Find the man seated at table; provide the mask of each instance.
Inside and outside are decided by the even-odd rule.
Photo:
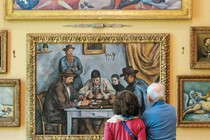
[[[83,97],[80,96],[80,99],[87,99],[91,100],[94,99],[98,100],[109,99],[114,97],[116,93],[115,89],[113,88],[111,84],[106,78],[102,78],[100,75],[100,72],[97,70],[93,70],[91,73],[91,79],[88,80],[85,84],[80,90],[79,93],[83,95]],[[95,131],[93,123],[93,120],[89,119],[86,119],[85,122],[86,122],[86,126],[90,134],[94,134],[97,133],[102,134],[103,132],[104,124],[105,120],[103,119],[100,124],[98,130],[99,131]]]
[[[76,105],[74,101],[75,100],[78,98],[78,94],[76,90],[71,87],[69,89],[69,86],[73,83],[73,79],[76,75],[70,70],[66,70],[61,73],[59,79],[49,87],[46,97],[44,101],[44,106],[43,115],[44,115],[47,122],[52,123],[58,123],[63,124],[63,134],[66,134],[66,126],[67,116],[66,111],[64,111],[65,108],[69,108],[77,106]],[[78,129],[77,126],[78,126],[78,122],[76,119],[72,121],[74,125],[73,132],[74,133],[76,134]],[[53,128],[46,128],[49,129],[55,129]]]

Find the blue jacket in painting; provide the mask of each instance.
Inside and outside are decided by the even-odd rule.
[[[72,63],[69,62],[67,58],[67,56],[65,56],[61,58],[59,62],[59,69],[60,73],[68,69],[70,69],[77,75],[74,79],[73,86],[78,92],[83,86],[82,81],[80,75],[81,75],[83,71],[83,67],[81,62],[79,58],[77,56],[73,56],[74,58]]]

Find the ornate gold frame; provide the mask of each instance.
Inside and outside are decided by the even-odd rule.
[[[0,121],[0,127],[9,127],[13,126],[16,127],[20,126],[20,86],[21,82],[20,84],[20,79],[0,79],[0,87],[12,87],[14,88],[13,93],[13,116],[8,118],[2,118],[1,116]]]
[[[177,110],[178,108],[177,114],[178,118],[177,125],[179,127],[205,127],[203,128],[210,127],[209,119],[208,121],[204,121],[203,118],[202,118],[198,116],[193,116],[198,119],[193,121],[193,117],[189,118],[187,115],[186,119],[184,113],[186,111],[185,107],[187,102],[189,105],[189,101],[185,101],[188,100],[190,97],[191,99],[189,90],[190,91],[192,90],[197,92],[202,91],[203,91],[205,86],[205,88],[209,88],[210,87],[205,85],[209,85],[210,81],[210,75],[189,75],[179,75],[177,76],[178,84],[178,99],[177,106],[178,104]],[[194,105],[190,105],[189,108],[195,107],[194,106]],[[198,83],[193,84],[193,83],[190,82],[196,82]],[[208,82],[205,84],[204,86],[204,82]],[[192,113],[191,115],[197,115]],[[186,97],[187,94],[189,98]],[[200,120],[199,121],[198,118],[200,118]],[[203,83],[203,88],[202,86]],[[191,83],[191,85],[189,84]],[[189,113],[191,113],[190,111]],[[206,92],[206,89],[205,90]],[[199,105],[199,102],[198,103]]]
[[[4,0],[5,4],[5,19],[189,19],[191,18],[192,8],[192,4],[191,0],[182,0],[182,8],[179,10],[175,10],[171,9],[167,10],[119,10],[69,10],[14,10],[13,7],[13,0]]]
[[[204,61],[200,61],[198,57],[199,50],[199,46],[200,48],[203,44],[203,40],[207,37],[210,38],[210,27],[198,26],[196,27],[191,27],[191,56],[190,65],[192,69],[205,69],[210,68],[210,56],[208,59]]]
[[[5,30],[0,30],[0,73],[6,73],[7,71],[7,31]]]
[[[69,34],[61,33],[59,34],[27,34],[27,91],[27,109],[26,113],[27,113],[26,117],[27,125],[27,139],[38,139],[42,140],[47,139],[75,139],[73,140],[86,139],[97,140],[102,139],[103,135],[59,135],[44,135],[36,135],[35,128],[35,122],[36,124],[35,117],[36,109],[35,105],[36,103],[35,99],[36,91],[36,44],[39,43],[57,43],[55,44],[62,43],[69,44],[76,43],[74,44],[81,43],[128,43],[160,43],[161,54],[160,55],[160,69],[161,67],[160,74],[160,81],[164,84],[166,93],[166,99],[169,103],[169,39],[170,35],[165,33],[149,34]]]

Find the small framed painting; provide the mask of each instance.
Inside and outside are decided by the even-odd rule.
[[[17,127],[20,126],[20,79],[0,79],[0,116],[0,127],[9,127],[13,126]]]
[[[88,43],[84,44],[84,54],[104,54],[106,52],[105,47],[107,45],[100,43]]]
[[[197,27],[191,27],[191,61],[190,65],[192,69],[209,69],[210,67],[210,27],[203,27],[199,26]]]
[[[0,30],[0,73],[6,73],[7,71],[7,31],[5,30]]]
[[[178,76],[178,126],[181,127],[210,127],[210,107],[209,109],[210,103],[210,75],[206,75],[202,76],[197,75],[191,76],[193,75],[182,75]]]

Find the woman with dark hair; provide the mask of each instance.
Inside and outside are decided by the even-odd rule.
[[[146,131],[144,122],[138,117],[138,116],[140,112],[140,108],[137,97],[131,92],[127,90],[123,90],[121,94],[118,96],[116,98],[113,105],[113,112],[115,115],[106,121],[104,131],[104,140],[146,140]]]

